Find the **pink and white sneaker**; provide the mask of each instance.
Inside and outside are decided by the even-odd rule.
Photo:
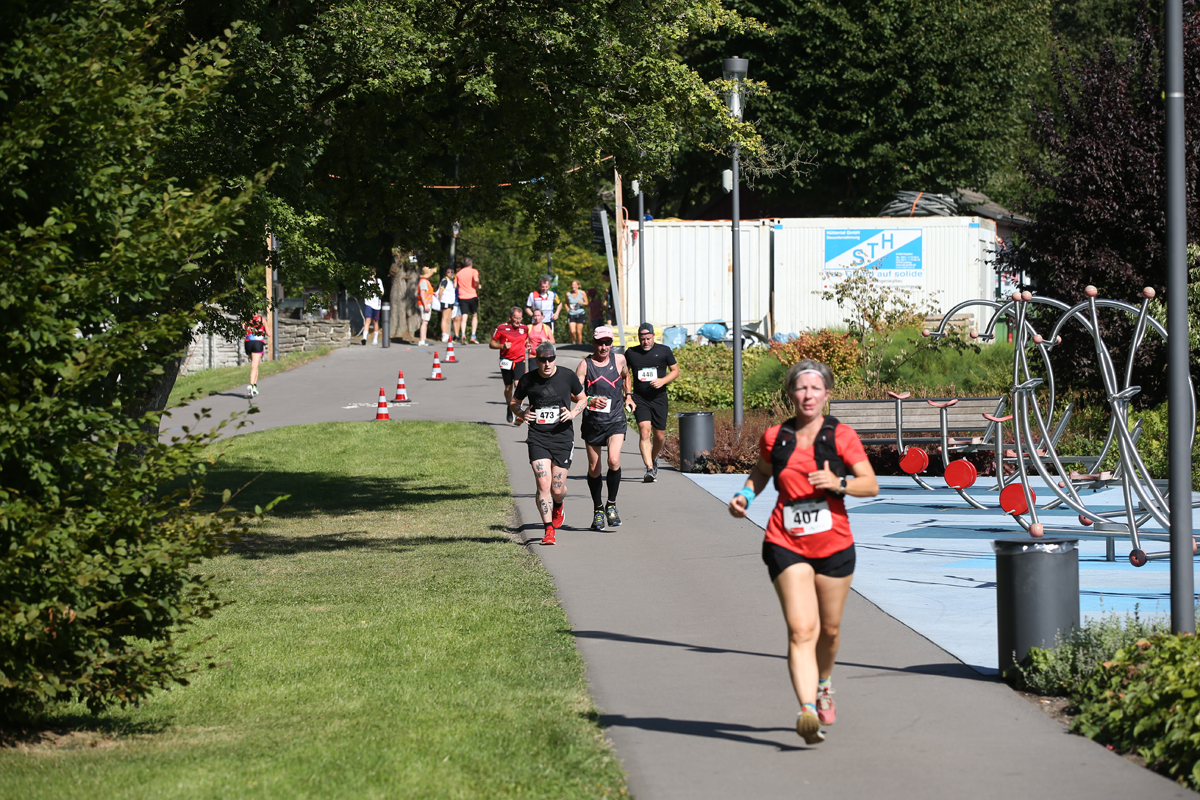
[[[831,696],[835,691],[831,688],[823,690],[819,688],[816,701],[817,715],[822,725],[833,725],[836,720],[836,712],[834,702]]]

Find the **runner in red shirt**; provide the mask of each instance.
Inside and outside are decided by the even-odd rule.
[[[528,336],[528,329],[523,323],[523,312],[520,307],[512,306],[509,321],[498,326],[493,335],[490,345],[491,349],[500,350],[500,368],[504,385],[505,406],[507,410],[511,403],[514,384],[525,374],[527,365],[526,359]],[[506,415],[506,421],[510,424],[514,422],[513,412],[509,409]]]
[[[855,565],[855,551],[843,496],[874,497],[880,489],[858,436],[851,427],[837,423],[830,443],[817,441],[822,433],[829,434],[822,411],[834,382],[829,366],[807,359],[789,368],[784,383],[797,414],[785,424],[767,429],[760,441],[760,458],[744,486],[730,501],[729,510],[734,517],[745,517],[748,506],[774,474],[773,455],[777,461],[784,451],[774,452],[778,444],[794,439],[794,449],[775,477],[779,497],[768,523],[762,554],[781,604],[789,634],[788,663],[793,686],[802,707],[795,727],[809,745],[824,741],[821,725],[832,725],[836,719],[830,680],[840,641],[840,624]],[[821,465],[816,462],[816,448],[836,453],[831,460],[826,454]]]
[[[528,350],[531,358],[539,343],[543,341],[555,342],[553,330],[550,325],[544,322],[544,316],[541,309],[535,308],[532,313],[532,322],[528,329]]]

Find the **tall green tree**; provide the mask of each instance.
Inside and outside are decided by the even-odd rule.
[[[1136,303],[1143,286],[1153,287],[1160,299],[1170,304],[1174,299],[1166,296],[1165,247],[1166,238],[1163,80],[1160,31],[1146,22],[1139,31],[1134,45],[1122,54],[1107,44],[1094,59],[1059,53],[1056,71],[1057,101],[1039,106],[1031,131],[1040,148],[1039,158],[1027,158],[1023,164],[1031,191],[1025,203],[1035,220],[1003,258],[1008,269],[1023,272],[1039,292],[1071,303],[1083,301],[1085,286],[1096,285],[1102,296]],[[1200,162],[1194,156],[1200,142],[1200,18],[1193,8],[1184,19],[1186,174],[1189,242],[1200,242]],[[1100,388],[1091,341],[1074,325],[1065,332],[1065,346],[1055,350],[1076,378]],[[1166,379],[1155,337],[1149,337],[1140,352],[1136,381],[1143,387],[1139,402],[1152,403],[1165,398]],[[1123,320],[1106,320],[1102,323],[1113,344],[1128,340],[1131,330]]]
[[[222,242],[235,238],[256,181],[229,190],[216,180],[187,183],[165,170],[159,156],[173,129],[202,111],[229,72],[225,38],[192,44],[167,63],[156,58],[155,16],[138,0],[62,3],[56,13],[20,23],[0,48],[0,718],[10,720],[64,699],[81,699],[94,709],[113,702],[134,703],[156,687],[186,681],[185,651],[174,644],[191,621],[221,605],[197,564],[220,550],[237,523],[222,514],[196,511],[203,492],[202,440],[188,437],[171,446],[158,441],[158,415],[145,406],[189,330],[213,296]]]
[[[769,145],[781,148],[783,156],[803,154],[812,166],[760,178],[757,188],[772,198],[814,214],[872,215],[898,189],[945,191],[960,187],[981,187],[1015,155],[1016,144],[1023,138],[1022,110],[1043,66],[1042,56],[1049,33],[1047,0],[937,2],[933,0],[736,0],[731,7],[768,25],[771,31],[720,32],[696,40],[687,59],[705,77],[719,74],[721,57],[737,55],[750,59],[750,78],[765,82],[770,93],[748,100],[746,114]],[[724,158],[715,159],[697,148],[677,165],[677,173],[662,187],[664,198],[686,206],[700,205],[712,193],[686,194],[694,184],[715,187],[714,173],[726,167]]]

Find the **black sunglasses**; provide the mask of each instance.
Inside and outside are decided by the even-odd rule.
[[[610,339],[602,339],[600,340],[596,340],[595,343],[600,346],[611,346],[614,340]]]
[[[550,363],[555,361],[556,356],[550,356],[548,357],[536,357],[536,361],[540,363]]]

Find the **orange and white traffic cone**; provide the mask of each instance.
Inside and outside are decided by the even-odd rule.
[[[457,359],[455,354],[454,343],[452,339],[448,343],[447,348],[447,352],[446,363],[457,363]]]
[[[383,387],[380,387],[377,409],[377,415],[374,421],[390,421],[387,403],[386,395]]]
[[[407,394],[403,370],[399,371],[399,372],[395,398],[393,402],[410,402]]]
[[[428,380],[440,381],[445,379],[441,370],[441,364],[438,351],[435,351],[434,359],[432,367],[432,375]]]

